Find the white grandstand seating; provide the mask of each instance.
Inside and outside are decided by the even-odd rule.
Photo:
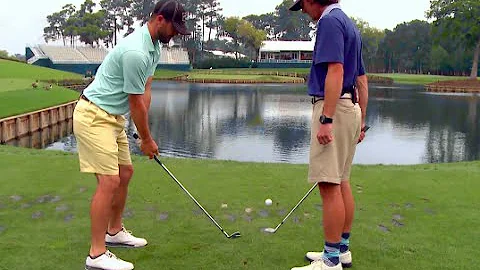
[[[39,57],[39,58],[43,57],[47,57],[46,56],[40,48],[36,47],[32,47],[34,46],[30,47],[35,56]]]
[[[53,63],[87,63],[89,62],[87,58],[81,53],[76,49],[71,47],[50,46],[44,45],[40,45],[40,49],[51,59]]]
[[[101,63],[105,58],[109,51],[103,48],[81,47],[77,47],[77,50],[86,58],[91,62],[94,63]]]
[[[108,50],[104,48],[80,47],[76,47],[76,48],[60,46],[42,45],[37,46],[29,46],[32,50],[35,56],[31,60],[32,63],[41,58],[48,58],[55,64],[100,64],[105,58],[108,53]],[[171,48],[163,47],[159,64],[188,64],[190,63],[187,51],[181,48]]]
[[[169,48],[163,47],[162,49],[161,56],[159,64],[190,64],[188,54],[185,50],[177,48]]]

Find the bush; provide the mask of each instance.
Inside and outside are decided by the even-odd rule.
[[[209,58],[211,59],[206,59],[198,62],[193,65],[195,69],[209,69],[211,66],[213,69],[232,68],[256,68],[256,63],[249,61],[251,60],[243,59],[239,59],[239,60],[231,58]]]
[[[0,60],[1,59],[12,61],[23,63],[26,63],[26,61],[23,61],[18,59],[14,57],[6,57],[0,56]]]

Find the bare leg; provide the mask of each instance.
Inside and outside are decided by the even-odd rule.
[[[341,235],[344,227],[345,221],[345,209],[342,196],[341,189],[340,185],[335,184],[323,183],[319,183],[320,194],[321,194],[323,205],[323,224],[325,237],[325,241],[331,243],[339,243],[341,240]]]
[[[133,165],[119,165],[120,173],[120,180],[119,187],[113,198],[112,213],[111,217],[109,221],[108,229],[108,233],[113,234],[111,235],[118,233],[122,228],[122,215],[125,207],[128,191],[128,186],[131,178],[133,174]]]
[[[120,183],[120,177],[117,175],[97,175],[97,186],[96,191],[92,199],[90,212],[91,224],[91,242],[90,255],[93,257],[100,255],[106,251],[105,240],[105,233],[108,227],[109,220],[112,212],[112,204],[115,192],[116,193]]]
[[[352,225],[354,217],[355,204],[349,181],[342,181],[341,186],[341,191],[343,199],[345,210],[345,222],[343,230],[343,233],[350,233],[352,228]]]

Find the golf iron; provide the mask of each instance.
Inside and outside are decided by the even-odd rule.
[[[167,172],[170,176],[180,187],[195,203],[214,224],[215,224],[217,228],[221,230],[225,236],[229,239],[241,237],[241,235],[238,231],[231,234],[228,234],[215,220],[204,208],[190,193],[176,178],[168,169],[158,158],[157,156],[154,156],[155,161]],[[139,135],[135,134],[132,136],[136,139],[139,139]]]
[[[271,233],[276,233],[276,232],[280,227],[296,209],[309,195],[313,190],[317,187],[318,183],[315,183],[303,197],[292,209],[280,223],[274,228],[266,228],[265,227],[264,232]]]

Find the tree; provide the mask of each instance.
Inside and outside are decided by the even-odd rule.
[[[308,41],[312,39],[311,35],[310,35],[313,30],[311,23],[310,18],[306,15],[300,12],[293,12],[289,10],[290,6],[292,5],[292,1],[288,0],[284,0],[281,4],[276,7],[275,16],[275,35],[277,39],[284,40],[304,40]]]
[[[267,34],[268,39],[273,39],[275,36],[275,34],[276,18],[273,12],[268,13],[259,15],[249,15],[243,18],[245,20],[251,23],[252,23],[255,28],[264,30]]]
[[[96,42],[99,46],[100,40],[101,40],[108,36],[108,31],[103,30],[102,27],[104,23],[106,15],[105,10],[101,10],[97,12],[93,13],[93,9],[96,4],[91,0],[86,0],[81,6],[79,11],[74,14],[72,24],[72,29],[79,37],[80,41],[86,44],[90,44],[93,47]]]
[[[427,17],[435,20],[433,23],[437,32],[438,30],[442,39],[460,39],[467,49],[473,49],[474,51],[470,79],[476,79],[478,74],[478,64],[480,52],[480,25],[479,21],[480,15],[480,1],[476,0],[430,0],[430,9],[427,13]]]
[[[368,70],[371,71],[383,70],[383,57],[379,57],[380,46],[380,42],[385,38],[385,32],[378,29],[370,26],[367,22],[361,19],[355,18],[351,18],[357,26],[362,36],[362,41],[363,45],[362,52],[367,71]]]
[[[397,25],[393,31],[385,30],[385,38],[381,43],[383,56],[385,60],[385,64],[388,71],[394,70],[398,72],[417,73],[423,73],[424,68],[428,67],[430,54],[432,45],[431,27],[429,23],[424,21],[415,20]]]
[[[238,59],[238,52],[239,42],[241,37],[239,31],[240,26],[246,21],[242,21],[239,17],[230,17],[225,20],[224,30],[228,37],[232,38],[235,47],[234,48],[236,59]]]
[[[238,33],[239,37],[243,42],[247,48],[250,48],[252,52],[249,57],[252,59],[257,59],[258,57],[259,49],[261,48],[263,41],[265,41],[267,36],[266,31],[257,29],[249,22],[244,20],[243,19],[238,28]]]
[[[104,30],[110,32],[109,36],[113,36],[112,45],[117,45],[117,33],[125,29],[126,26],[128,30],[133,25],[133,21],[130,15],[131,11],[133,14],[132,4],[132,0],[101,0],[100,4],[104,11],[105,15],[105,22],[104,27],[109,27]]]
[[[65,32],[67,20],[72,14],[74,14],[76,9],[74,5],[69,4],[64,6],[63,6],[61,11],[57,12],[47,16],[47,21],[49,25],[44,28],[44,38],[47,43],[50,40],[54,41],[62,38],[64,46],[66,45],[66,37],[68,36]]]
[[[0,58],[9,58],[9,53],[5,50],[0,50]]]
[[[203,0],[207,2],[205,2],[205,6],[206,10],[205,15],[205,19],[207,20],[206,25],[207,28],[209,28],[208,39],[209,42],[211,40],[212,30],[216,29],[218,24],[219,12],[223,10],[220,6],[220,4],[218,0]]]
[[[151,11],[153,10],[154,6],[155,5],[154,0],[132,0],[131,13],[131,15],[135,17],[136,19],[140,21],[140,23],[142,26],[149,20]]]
[[[441,71],[449,70],[449,66],[448,61],[449,55],[447,51],[440,45],[437,45],[432,48],[430,59],[431,59],[430,63],[430,67],[432,71],[434,71],[435,74],[439,74],[444,75]]]

